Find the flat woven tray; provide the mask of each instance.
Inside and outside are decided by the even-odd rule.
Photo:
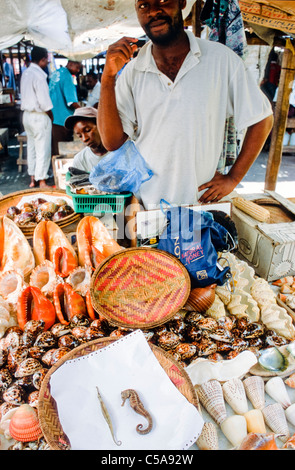
[[[12,206],[16,206],[21,200],[25,196],[32,196],[36,195],[36,200],[40,194],[62,198],[68,198],[64,190],[57,189],[47,190],[43,190],[39,188],[34,188],[36,189],[31,189],[14,192],[0,198],[0,216],[6,215],[7,209]],[[61,228],[65,227],[80,219],[82,214],[78,214],[74,211],[73,213],[56,222]],[[17,225],[22,231],[26,237],[32,237],[35,228],[38,223],[30,223],[25,225]]]
[[[132,328],[151,328],[161,325],[173,317],[185,304],[190,292],[191,286],[189,275],[186,269],[176,257],[161,250],[144,247],[123,250],[109,257],[99,265],[92,276],[90,289],[92,304],[97,313],[105,318],[112,324],[123,327]]]
[[[92,353],[92,352],[104,347],[117,340],[113,338],[108,337],[92,341],[82,345],[69,352],[58,361],[55,365],[50,368],[43,381],[40,389],[38,401],[38,414],[42,431],[45,438],[48,444],[52,450],[70,450],[70,442],[63,430],[60,423],[57,411],[56,403],[50,393],[50,380],[51,376],[64,362]],[[167,353],[157,346],[149,344],[155,356],[171,380],[177,388],[193,406],[194,404],[200,413],[200,407],[197,395],[195,391],[192,383],[189,377],[181,365]]]

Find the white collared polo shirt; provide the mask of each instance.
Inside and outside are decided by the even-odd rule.
[[[162,199],[172,204],[194,204],[198,199],[198,186],[211,180],[215,173],[223,146],[225,122],[228,117],[233,116],[238,131],[245,129],[272,114],[272,110],[269,102],[245,67],[244,62],[234,52],[224,45],[204,39],[196,38],[191,32],[187,31],[190,44],[190,50],[183,63],[174,82],[158,70],[152,55],[152,43],[148,43],[141,49],[137,57],[128,63],[118,78],[116,86],[116,94],[117,104],[124,130],[135,144],[154,174],[150,180],[142,184],[138,196],[146,209],[157,207]]]

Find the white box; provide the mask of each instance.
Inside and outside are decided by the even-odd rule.
[[[272,281],[288,275],[295,275],[295,204],[289,201],[273,191],[266,191],[262,198],[272,198],[277,201],[285,208],[289,211],[290,215],[294,215],[294,221],[278,223],[261,223],[251,217],[235,207],[232,207],[232,218],[236,226],[238,233],[238,252],[254,269],[256,274],[268,281]],[[261,199],[261,194],[243,195],[245,199],[252,200]]]

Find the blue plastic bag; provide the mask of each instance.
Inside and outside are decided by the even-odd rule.
[[[175,255],[187,269],[191,279],[192,288],[197,287],[204,287],[212,284],[223,285],[231,276],[230,270],[229,266],[223,267],[218,263],[218,251],[228,251],[230,245],[228,235],[228,231],[221,225],[214,220],[211,213],[203,211],[199,212],[185,207],[173,207],[168,209],[166,214],[168,224],[161,236],[157,248]]]
[[[121,147],[105,156],[92,170],[89,177],[89,180],[96,189],[110,193],[116,193],[129,192],[136,193],[139,189],[142,183],[148,180],[152,177],[153,173],[148,167],[142,156],[138,151],[133,141],[127,140]]]

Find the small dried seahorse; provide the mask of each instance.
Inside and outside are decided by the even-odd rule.
[[[142,429],[143,425],[141,424],[137,425],[136,429],[139,434],[146,434],[150,432],[152,428],[153,424],[151,415],[147,412],[142,403],[136,391],[132,389],[127,389],[121,392],[121,396],[123,401],[121,406],[123,406],[126,400],[129,398],[130,405],[136,413],[137,413],[143,416],[147,419],[148,423],[148,427],[144,429]]]

